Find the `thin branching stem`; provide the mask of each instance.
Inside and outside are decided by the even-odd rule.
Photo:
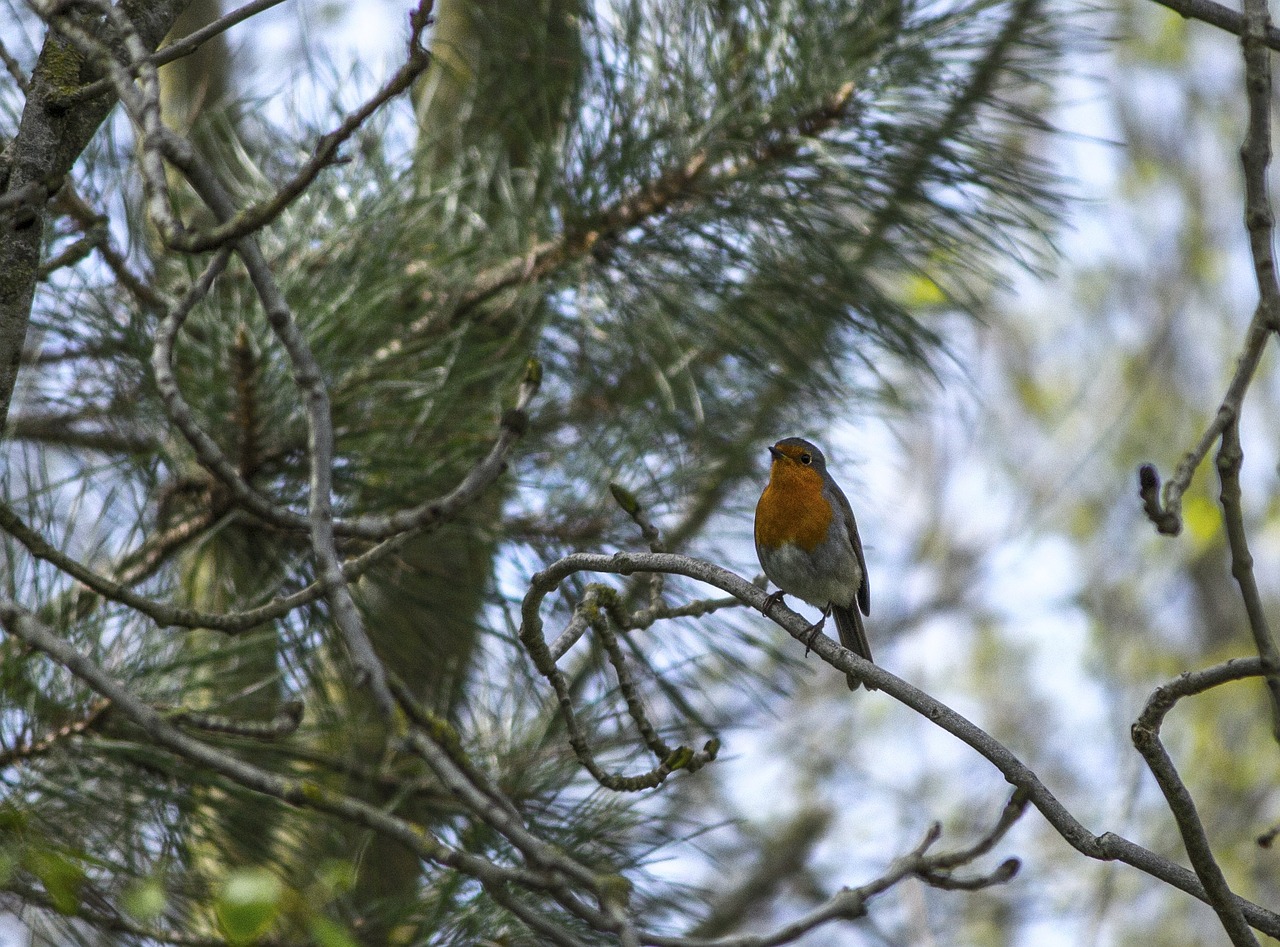
[[[1239,36],[1246,34],[1246,17],[1236,10],[1211,0],[1156,0],[1156,2],[1176,12],[1185,18],[1198,20]],[[1280,31],[1267,23],[1264,36],[1265,45],[1271,49],[1280,50]]]
[[[1259,295],[1258,305],[1249,324],[1232,379],[1216,413],[1197,443],[1185,454],[1161,493],[1159,476],[1153,465],[1145,465],[1139,470],[1140,490],[1146,514],[1161,533],[1175,535],[1181,530],[1181,502],[1196,470],[1230,426],[1238,424],[1246,393],[1256,373],[1269,336],[1280,329],[1280,293],[1273,250],[1274,218],[1267,187],[1267,168],[1271,159],[1271,71],[1268,39],[1273,31],[1266,0],[1246,0],[1236,33],[1240,33],[1245,66],[1245,82],[1248,105],[1248,127],[1240,151],[1244,183],[1244,217]]]
[[[1268,671],[1265,679],[1270,699],[1273,737],[1280,743],[1280,659],[1258,587],[1244,522],[1240,476],[1243,458],[1238,421],[1233,420],[1224,431],[1216,462],[1221,484],[1220,497],[1226,534],[1231,555],[1231,572],[1239,587],[1257,653]]]
[[[668,758],[673,751],[661,737],[651,721],[640,697],[635,678],[628,667],[616,633],[609,626],[609,618],[602,616],[593,627],[617,676],[620,690],[629,714],[646,746],[660,762]]]
[[[1016,814],[1010,816],[1011,800],[996,827],[982,840],[957,852],[939,856],[929,856],[928,851],[941,837],[941,827],[936,823],[932,824],[918,844],[911,850],[898,858],[878,877],[853,889],[842,889],[816,909],[770,932],[713,938],[693,936],[651,937],[642,942],[655,947],[776,947],[796,941],[809,932],[834,920],[852,920],[866,915],[869,901],[907,879],[914,877],[936,888],[972,890],[1002,884],[1013,878],[1019,866],[1016,859],[1007,860],[989,874],[961,879],[953,878],[949,869],[965,862],[956,861],[962,854],[972,852],[971,860],[986,851],[985,842],[990,838],[992,845],[1007,832],[1025,807],[1015,809]]]
[[[1257,675],[1265,670],[1260,660],[1250,659],[1230,661],[1198,672],[1184,674],[1172,683],[1158,688],[1148,700],[1141,715],[1132,727],[1132,739],[1158,783],[1178,826],[1188,856],[1212,906],[1235,947],[1256,947],[1258,942],[1245,918],[1238,899],[1231,890],[1214,856],[1193,798],[1160,740],[1160,731],[1164,718],[1178,700],[1229,682]]]
[[[1021,790],[1066,842],[1088,857],[1104,861],[1119,860],[1210,904],[1204,885],[1194,873],[1149,850],[1111,832],[1096,835],[1088,831],[1027,765],[994,737],[946,705],[879,666],[865,660],[823,634],[812,641],[812,651],[842,673],[851,674],[913,710],[975,750],[1001,772],[1009,783]],[[560,671],[549,660],[540,613],[542,602],[565,578],[582,571],[628,576],[648,570],[659,570],[704,582],[732,595],[760,611],[768,598],[763,590],[734,574],[711,563],[675,554],[621,553],[611,555],[580,553],[557,560],[533,577],[522,604],[520,637],[538,670],[554,682]],[[1280,936],[1280,915],[1235,895],[1231,897],[1251,926],[1274,937]],[[784,607],[774,606],[768,615],[799,642],[807,643],[811,626],[803,617]],[[1263,674],[1261,660],[1251,659],[1250,674]],[[568,697],[557,690],[563,708]]]

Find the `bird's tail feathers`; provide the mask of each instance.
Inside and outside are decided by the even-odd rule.
[[[856,605],[846,608],[835,605],[832,610],[836,623],[841,645],[869,661],[873,660],[862,619]],[[847,675],[849,690],[856,690],[862,683],[852,675]],[[875,688],[868,684],[868,690]]]

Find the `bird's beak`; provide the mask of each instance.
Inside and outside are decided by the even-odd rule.
[[[771,455],[772,459],[776,460],[782,457],[782,453],[773,446],[770,446],[768,449]]]

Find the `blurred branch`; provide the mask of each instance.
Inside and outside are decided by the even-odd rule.
[[[1157,781],[1175,818],[1191,863],[1205,890],[1208,901],[1217,913],[1225,930],[1236,947],[1257,947],[1257,941],[1245,920],[1239,899],[1233,894],[1214,857],[1194,801],[1160,740],[1160,729],[1165,716],[1178,700],[1232,681],[1265,673],[1263,662],[1251,658],[1233,660],[1200,671],[1186,673],[1170,684],[1157,688],[1132,728],[1132,739]]]
[[[958,885],[948,880],[948,876],[936,865],[938,858],[927,855],[928,849],[941,837],[941,826],[935,822],[919,844],[911,851],[895,860],[886,872],[874,880],[854,889],[843,888],[819,908],[769,933],[722,937],[711,939],[696,936],[653,937],[644,942],[658,947],[773,947],[794,942],[813,929],[834,920],[852,920],[866,915],[870,899],[890,889],[907,878],[915,877],[931,885],[946,888],[966,887],[971,890],[1008,882],[1016,873],[1018,864],[1016,859],[1007,860],[993,872],[980,878],[969,879]]]
[[[0,195],[0,211],[8,211],[10,220],[3,222],[19,229],[30,224],[29,218],[49,196],[61,186],[63,178],[52,176],[50,178],[28,182],[18,187],[13,187],[7,192]]]
[[[1153,852],[1111,832],[1094,835],[1075,818],[1028,766],[995,738],[941,702],[878,666],[847,650],[823,634],[812,641],[812,650],[840,672],[851,674],[913,710],[975,750],[999,770],[1036,807],[1063,839],[1084,856],[1103,861],[1119,860],[1206,903],[1212,903],[1202,882],[1190,871]],[[767,598],[764,590],[711,563],[679,555],[646,553],[619,553],[611,555],[580,553],[557,560],[533,577],[522,604],[520,636],[538,670],[552,682],[565,715],[572,714],[545,640],[540,610],[543,600],[566,578],[580,571],[627,575],[653,570],[685,576],[717,587],[762,612]],[[1250,925],[1274,937],[1280,937],[1280,915],[1233,894],[1231,898]],[[806,644],[811,627],[805,618],[784,607],[774,606],[767,615],[799,642]],[[1259,659],[1236,661],[1242,676],[1261,674],[1264,669]],[[571,741],[583,739],[580,733],[571,735]]]
[[[81,359],[102,358],[116,351],[118,346],[103,342],[103,343],[88,344],[78,347],[69,347],[57,350],[46,350],[34,347],[28,348],[23,356],[23,364],[29,366],[50,365],[76,361]]]
[[[1247,27],[1247,18],[1240,13],[1213,0],[1154,0],[1158,3],[1178,13],[1185,18],[1198,20],[1240,36],[1245,36]],[[1280,31],[1268,24],[1262,36],[1266,46],[1280,51]]]
[[[157,67],[173,62],[195,52],[200,46],[243,21],[280,4],[284,0],[254,0],[180,39],[163,47],[145,58],[149,65]],[[85,99],[99,94],[111,88],[110,80],[104,77],[78,89],[75,95],[75,99]]]
[[[804,869],[814,847],[823,840],[833,814],[829,807],[810,807],[797,812],[755,846],[761,855],[749,872],[713,902],[705,917],[688,932],[688,937],[707,938],[722,936],[740,928],[750,913],[768,909],[780,888]]]
[[[58,270],[76,265],[90,254],[96,248],[105,235],[101,230],[93,231],[65,246],[63,250],[41,263],[38,269],[38,278],[43,281]]]
[[[609,916],[608,905],[613,901],[610,892],[619,887],[627,888],[628,884],[621,876],[605,877],[596,874],[529,831],[511,801],[466,757],[457,734],[450,724],[426,710],[415,700],[407,687],[392,672],[390,682],[402,709],[416,728],[407,738],[407,743],[427,764],[445,789],[468,810],[505,838],[534,864],[563,874],[564,878],[575,879],[596,893],[604,913]],[[578,944],[574,940],[534,912],[522,913],[510,904],[504,904],[532,928],[544,932],[555,944]],[[626,935],[634,935],[633,923],[624,915],[609,918],[612,924]],[[561,901],[572,907],[575,900],[566,889],[560,892]],[[633,937],[623,936],[623,943],[638,943]]]
[[[276,716],[269,720],[246,720],[187,709],[179,709],[166,713],[171,722],[206,732],[215,733],[262,741],[271,741],[294,734],[301,724],[305,708],[302,701],[295,700],[285,702]]]
[[[66,181],[55,196],[54,207],[73,218],[84,232],[101,231],[102,238],[95,247],[99,255],[111,270],[119,283],[129,291],[144,309],[159,312],[168,308],[171,302],[148,281],[131,270],[124,254],[116,248],[110,239],[110,221],[106,215],[98,212],[79,195],[71,181]]]
[[[156,66],[164,65],[191,54],[203,44],[234,26],[260,13],[279,5],[284,0],[253,0],[186,36],[162,47],[150,56],[149,60]]]
[[[15,84],[24,95],[28,94],[30,90],[30,84],[26,74],[17,60],[9,51],[1,39],[0,42],[0,58]]]
[[[139,547],[119,559],[115,571],[115,580],[126,587],[145,580],[155,573],[181,548],[215,523],[216,518],[211,511],[202,511],[147,537]]]
[[[19,414],[10,418],[6,436],[15,439],[22,439],[53,445],[120,454],[150,454],[159,448],[159,442],[155,437],[139,430],[116,430],[105,428],[86,428],[75,426],[80,419],[74,415],[38,414],[33,415]]]
[[[988,99],[1002,76],[1006,63],[1035,19],[1041,0],[1018,0],[1007,15],[998,35],[985,54],[974,66],[967,80],[952,99],[946,114],[917,144],[911,157],[906,160],[875,217],[868,226],[854,268],[860,271],[871,264],[885,242],[886,234],[901,217],[902,209],[917,197],[921,182],[939,148],[969,122],[980,105]]]
[[[62,745],[72,738],[90,731],[102,723],[111,705],[107,700],[94,703],[83,717],[66,724],[38,739],[32,739],[6,750],[0,751],[0,770],[45,754]]]
[[[131,921],[103,899],[103,904],[95,909],[79,903],[72,917],[100,932],[125,936],[148,944],[171,945],[175,947],[237,947],[232,942],[222,938],[189,934],[177,931],[156,929]],[[20,883],[11,878],[4,882],[4,889],[0,891],[0,907],[8,911],[13,910],[2,895],[7,894],[26,905],[63,916],[66,912],[66,905],[56,903],[47,893]],[[288,942],[269,937],[254,940],[255,947],[305,947],[301,942]]]

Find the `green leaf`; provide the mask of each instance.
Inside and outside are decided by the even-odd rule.
[[[229,941],[237,944],[250,942],[266,933],[278,916],[285,888],[281,881],[265,868],[252,868],[233,872],[227,878],[215,906],[216,917],[220,928]]]

